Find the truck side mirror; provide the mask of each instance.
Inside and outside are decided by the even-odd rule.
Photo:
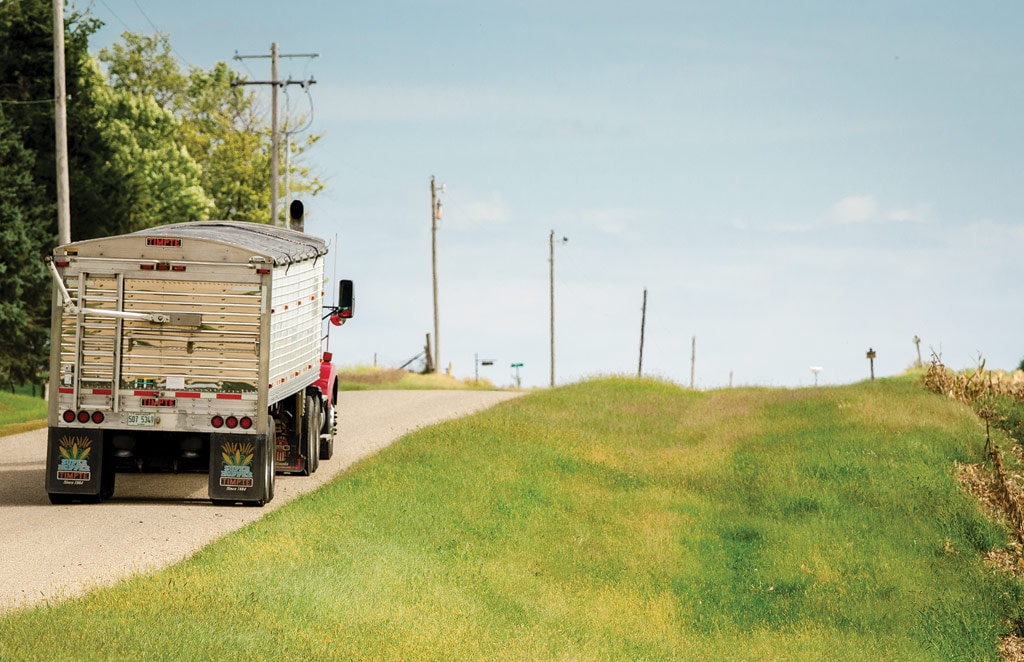
[[[339,293],[337,307],[337,313],[340,318],[345,319],[349,319],[353,317],[354,311],[354,288],[353,281],[349,280],[341,280],[339,284]]]

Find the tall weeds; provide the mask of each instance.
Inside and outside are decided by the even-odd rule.
[[[925,388],[969,405],[986,424],[986,453],[992,462],[995,485],[992,496],[1005,514],[1009,526],[1019,541],[1024,545],[1024,500],[1017,475],[1007,469],[1002,452],[992,439],[991,427],[1004,431],[1011,445],[1019,448],[1021,439],[1024,435],[1024,374],[1020,371],[1010,374],[1000,371],[985,371],[985,361],[981,360],[976,370],[957,373],[944,366],[939,356],[933,354],[932,359],[924,378]]]

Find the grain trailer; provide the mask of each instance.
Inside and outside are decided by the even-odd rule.
[[[341,281],[336,305],[327,305],[324,289],[325,241],[287,228],[244,222],[211,221],[165,225],[129,234],[74,242],[55,248],[48,264],[54,276],[46,487],[52,503],[97,502],[114,494],[116,473],[127,471],[208,471],[208,496],[216,503],[244,503],[261,506],[273,499],[276,472],[312,474],[321,459],[331,459],[336,427],[337,372],[324,348],[324,318],[341,324],[353,314],[352,281]]]

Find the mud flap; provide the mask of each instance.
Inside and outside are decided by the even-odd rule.
[[[267,467],[273,456],[267,449],[268,440],[266,434],[221,434],[215,433],[211,435],[210,452],[210,467],[208,489],[209,497],[216,502],[265,502],[267,494]]]
[[[302,456],[299,434],[295,424],[289,425],[284,421],[279,421],[277,425],[278,429],[276,443],[275,457],[277,470],[282,472],[295,473],[301,471],[305,465],[305,460]]]
[[[45,482],[47,492],[53,496],[65,495],[71,499],[78,497],[89,497],[99,499],[104,483],[104,447],[102,430],[94,429],[49,427],[48,436]],[[107,470],[107,482],[112,483],[113,464]]]

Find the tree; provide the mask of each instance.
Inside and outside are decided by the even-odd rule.
[[[103,166],[105,170],[121,178],[119,214],[120,226],[108,229],[113,233],[125,233],[165,223],[208,219],[213,209],[213,202],[203,189],[201,178],[202,168],[190,155],[181,136],[181,123],[169,110],[162,107],[152,95],[134,95],[122,88],[101,86],[97,92],[97,107],[104,112],[106,118],[99,130],[112,152],[110,161]]]
[[[216,218],[228,220],[247,220],[265,223],[270,222],[270,131],[257,109],[254,94],[240,86],[231,86],[237,76],[225,63],[219,62],[208,72],[194,67],[189,73],[188,104],[181,108],[185,140],[203,167],[203,186],[214,201]]]
[[[56,208],[45,196],[45,188],[33,179],[34,155],[22,145],[17,131],[0,106],[0,190],[0,336],[5,340],[0,345],[0,381],[6,386],[34,382],[46,364],[49,330],[49,275],[43,261],[44,254],[56,238],[48,229]]]
[[[252,91],[232,84],[239,76],[222,61],[209,70],[193,67],[184,75],[174,57],[168,35],[158,32],[151,37],[125,31],[120,42],[100,51],[99,60],[105,67],[109,86],[117,91],[152,100],[171,113],[180,123],[180,140],[201,169],[202,187],[213,203],[212,216],[221,219],[269,222],[269,185],[271,140],[270,129]],[[291,190],[305,190],[316,196],[324,185],[300,165],[292,168],[294,179]],[[296,162],[321,136],[313,134],[303,143],[293,146],[293,158]]]
[[[74,11],[65,14],[65,62],[67,93],[71,235],[73,241],[143,229],[161,223],[217,218],[269,221],[270,133],[252,93],[231,83],[237,76],[222,62],[207,71],[196,68],[182,74],[166,35],[143,36],[125,32],[123,41],[101,52],[99,61],[88,54],[88,38],[102,25],[95,17]],[[0,380],[29,380],[46,360],[50,285],[42,259],[56,244],[56,162],[54,138],[52,3],[48,0],[0,0],[0,338]],[[292,189],[319,192],[323,184],[299,167],[299,180]],[[312,136],[294,152],[298,156],[320,136]]]
[[[50,285],[43,259],[56,242],[56,190],[53,107],[53,33],[52,4],[45,0],[5,0],[0,6],[0,338],[0,379],[9,383],[32,381],[46,364],[48,352]],[[86,54],[87,38],[98,24],[74,13],[66,16],[67,89],[72,100],[69,105],[69,143],[77,148],[71,163],[73,200],[82,200],[98,182],[82,175],[85,152],[98,160],[106,156],[102,149],[89,151],[82,146],[97,146],[81,111],[88,105],[87,79],[83,79],[79,65]]]

